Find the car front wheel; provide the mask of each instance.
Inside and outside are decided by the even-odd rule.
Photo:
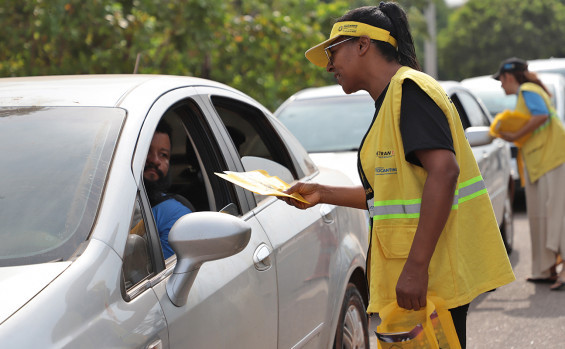
[[[368,326],[368,320],[364,303],[361,295],[355,284],[349,283],[346,290],[335,337],[334,348],[339,349],[343,348],[352,349],[369,349]]]

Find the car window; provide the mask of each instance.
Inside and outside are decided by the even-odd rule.
[[[166,237],[175,221],[186,213],[186,209],[192,212],[203,211],[218,211],[230,204],[233,208],[232,213],[239,215],[243,214],[242,204],[232,184],[220,178],[214,174],[228,169],[214,133],[211,129],[206,117],[195,101],[191,99],[186,99],[175,104],[168,108],[159,121],[159,129],[163,122],[167,124],[170,134],[171,147],[168,171],[165,179],[159,183],[149,183],[142,175],[144,188],[139,188],[147,194],[148,201],[140,203],[148,214],[147,223],[149,231],[156,231],[156,235],[152,242],[154,250],[153,255],[162,258],[167,256],[166,247],[162,245],[161,238],[166,242]],[[176,201],[171,205],[180,211],[174,214],[163,208],[162,203],[166,206],[171,204],[170,200]]]
[[[480,98],[491,115],[493,117],[505,110],[513,110],[515,107],[517,98],[516,94],[506,95],[502,87],[496,90],[482,89],[478,88],[472,91]]]
[[[147,228],[147,219],[142,209],[141,199],[138,193],[132,214],[131,222],[123,259],[123,274],[126,290],[130,289],[141,281],[154,274],[155,268],[150,248],[150,235]]]
[[[298,175],[286,146],[273,126],[262,112],[254,107],[245,103],[227,98],[219,97],[212,97],[212,103],[226,128],[231,139],[239,154],[240,159],[248,158],[261,158],[272,161],[281,165],[292,174],[292,179],[298,179]],[[277,174],[270,173],[272,176]]]
[[[466,115],[468,120],[468,124],[465,128],[469,126],[489,126],[490,124],[488,118],[484,112],[480,105],[474,97],[468,93],[464,91],[458,91],[457,94],[458,100],[461,104],[464,110],[464,114]]]
[[[328,152],[351,151],[357,150],[373,118],[375,111],[374,103],[368,94],[367,96],[348,96],[341,98],[322,98],[291,102],[277,113],[277,117],[299,140],[304,146],[308,152]]]
[[[48,108],[28,107],[24,108],[0,108],[0,149],[4,149],[0,169],[0,243],[0,266],[21,265],[69,260],[78,248],[89,236],[97,211],[117,140],[125,117],[125,111],[117,108],[53,107]]]

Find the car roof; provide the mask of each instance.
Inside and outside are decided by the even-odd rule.
[[[325,98],[340,97],[347,96],[348,94],[345,93],[340,85],[336,84],[327,86],[319,87],[306,88],[297,92],[288,99],[291,100],[298,101],[303,100],[308,100],[320,98]],[[461,85],[455,81],[439,81],[443,88],[447,90],[455,87],[459,87]],[[369,92],[362,90],[349,94],[350,95],[368,95]]]
[[[82,75],[0,78],[0,106],[94,106],[117,107],[124,98],[133,91],[143,86],[143,92],[150,98],[156,98],[165,91],[179,87],[204,85],[209,86],[215,86],[241,93],[223,84],[203,79],[191,77],[156,75],[135,75]]]
[[[551,83],[552,84],[559,84],[563,85],[565,82],[565,77],[562,75],[558,73],[542,72],[537,73],[537,74],[540,79],[545,84]]]
[[[342,89],[341,85],[336,84],[327,86],[307,88],[296,93],[291,97],[296,100],[309,99],[321,98],[336,97],[346,96],[347,95]],[[358,91],[350,95],[366,95],[369,93],[365,91]]]
[[[485,75],[481,76],[478,76],[464,79],[460,82],[463,84],[473,86],[483,86],[488,87],[495,86],[499,88],[500,88],[500,81],[495,79],[490,75]]]
[[[296,93],[290,98],[297,100],[308,99],[323,98],[334,97],[347,96],[340,85],[336,84],[327,86],[307,88]],[[455,81],[438,81],[444,89],[449,89],[460,86],[459,82]],[[369,93],[366,91],[358,91],[356,92],[349,95],[366,95]]]
[[[491,75],[485,75],[464,79],[461,82],[464,86],[474,88],[479,88],[483,90],[496,89],[501,89],[501,84],[499,80],[493,79]],[[565,81],[565,78],[561,74],[555,73],[543,73],[539,72],[541,73],[537,73],[538,77],[546,84],[555,84],[560,82]]]
[[[282,103],[273,114],[278,115],[289,105],[296,102],[306,101],[315,99],[336,98],[344,97],[351,98],[351,96],[358,96],[364,98],[371,97],[367,91],[362,90],[349,94],[345,93],[339,84],[325,86],[308,88],[298,91]],[[458,82],[449,80],[451,81],[438,81],[448,95],[458,89],[468,90]]]
[[[551,57],[552,58],[544,59],[528,60],[528,69],[532,71],[560,68],[565,68],[565,58],[561,58]]]
[[[454,89],[466,89],[459,83],[461,82],[455,81],[450,80],[448,81],[438,81],[438,82],[441,86],[448,94],[453,92]]]

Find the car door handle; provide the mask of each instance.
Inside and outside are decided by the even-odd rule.
[[[161,349],[163,348],[162,343],[161,339],[157,340],[146,346],[148,347],[145,348],[150,349]]]
[[[332,223],[334,220],[334,216],[333,212],[335,207],[334,205],[324,204],[323,203],[320,207],[320,213],[325,223]]]
[[[261,243],[256,249],[253,256],[253,260],[256,270],[263,271],[269,269],[271,266],[271,261],[270,256],[272,251],[265,243]]]

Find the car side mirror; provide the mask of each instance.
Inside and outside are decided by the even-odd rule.
[[[179,307],[185,305],[191,287],[202,264],[209,261],[225,258],[237,254],[247,246],[251,236],[251,226],[243,220],[228,214],[216,212],[194,212],[181,217],[172,227],[169,234],[169,242],[176,255],[177,261],[173,272],[166,285],[167,293],[172,303]]]
[[[465,134],[470,146],[480,146],[490,144],[494,138],[490,134],[490,128],[486,126],[472,126],[474,127],[469,127],[465,130]]]

